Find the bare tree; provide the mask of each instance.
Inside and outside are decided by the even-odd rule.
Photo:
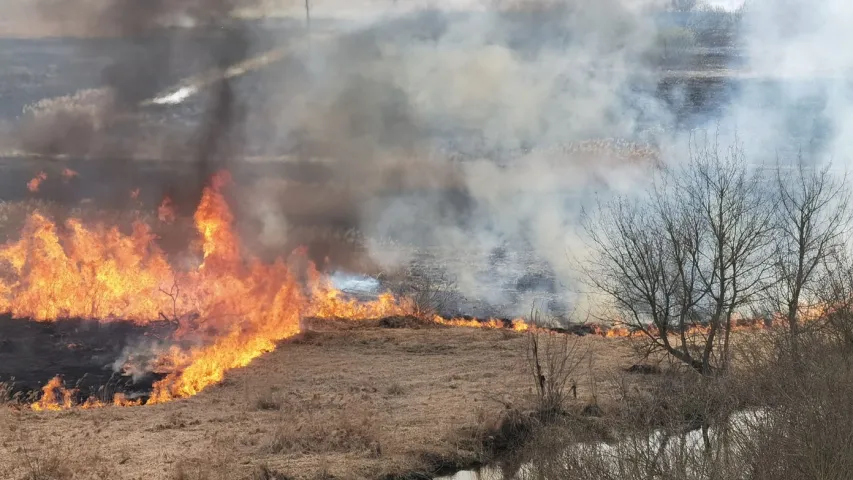
[[[663,190],[657,190],[649,196],[640,200],[620,198],[603,207],[595,217],[588,217],[587,230],[595,251],[594,256],[587,265],[587,275],[594,287],[607,296],[619,320],[642,332],[651,340],[653,349],[662,349],[674,357],[701,372],[703,367],[685,333],[693,323],[692,313],[705,295],[700,286],[697,273],[699,256],[697,248],[701,240],[696,231],[691,232],[685,217],[677,218],[683,212],[675,210],[668,198],[654,196]],[[671,332],[678,334],[677,338],[670,337]]]
[[[819,286],[822,290],[827,285],[821,285],[821,268],[837,269],[842,266],[838,261],[843,259],[838,255],[843,249],[851,226],[850,194],[845,177],[834,177],[830,170],[830,165],[820,168],[806,166],[802,157],[798,157],[795,168],[787,170],[777,164],[776,175],[778,202],[774,227],[774,282],[771,298],[774,310],[784,314],[790,331],[792,355],[797,355],[797,338],[803,313],[817,307],[822,301]],[[833,279],[841,280],[837,273]]]
[[[816,290],[816,300],[829,309],[824,316],[830,334],[838,339],[840,343],[848,348],[853,347],[853,258],[846,247],[833,252],[827,258],[830,268],[823,269],[819,282],[820,288]]]
[[[703,148],[691,151],[690,160],[685,165],[664,170],[643,198],[620,198],[601,208],[596,216],[586,216],[585,227],[595,253],[587,266],[587,277],[592,285],[609,299],[620,320],[645,334],[655,348],[660,349],[705,375],[711,374],[715,367],[726,368],[732,320],[739,311],[751,304],[766,286],[773,226],[773,200],[767,194],[766,184],[747,169],[742,150],[737,144],[721,155],[718,143],[706,141]],[[703,337],[687,333],[702,325]]]
[[[771,193],[760,172],[748,172],[742,146],[736,143],[729,148],[725,157],[719,154],[719,145],[716,140],[705,144],[693,157],[684,188],[689,199],[688,207],[700,214],[700,227],[708,237],[708,249],[700,250],[703,267],[698,270],[702,285],[710,300],[709,332],[702,359],[703,365],[710,368],[715,336],[722,333],[721,367],[727,368],[730,337],[733,316],[740,309],[753,303],[762,292],[771,273],[769,265],[773,235],[773,214],[776,206]]]

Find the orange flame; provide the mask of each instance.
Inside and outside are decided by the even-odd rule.
[[[295,261],[304,259],[299,252],[268,264],[245,255],[232,226],[233,216],[221,191],[231,177],[225,172],[215,175],[203,194],[194,218],[199,238],[199,267],[181,270],[171,267],[148,225],[136,222],[129,233],[100,225],[86,226],[74,218],[59,226],[38,212],[29,216],[20,239],[0,247],[0,262],[8,274],[0,276],[0,310],[17,317],[49,322],[74,317],[113,321],[130,321],[142,324],[165,318],[179,325],[173,339],[192,337],[194,348],[174,346],[157,360],[158,372],[167,375],[155,385],[147,404],[155,404],[194,395],[222,380],[227,371],[248,365],[253,359],[276,348],[277,343],[299,333],[302,317],[362,319],[409,315],[416,310],[411,301],[385,293],[366,303],[346,296],[309,264],[303,280]],[[43,387],[41,400],[31,405],[33,410],[59,410],[73,407],[75,391],[66,389],[58,376]],[[508,322],[491,318],[484,321],[434,316],[434,323],[457,327],[505,329],[521,332],[536,328],[519,318]],[[630,336],[638,334],[621,324],[608,329],[595,325],[589,330],[606,337]],[[116,395],[110,404],[120,406],[142,405],[142,401]],[[89,398],[79,407],[94,408],[106,405],[101,399]],[[157,213],[172,212],[167,197]]]
[[[174,347],[157,361],[167,376],[157,383],[147,405],[193,395],[222,380],[226,371],[245,366],[258,356],[275,348],[277,342],[299,333],[301,317],[371,318],[411,314],[411,304],[385,293],[369,303],[346,298],[309,265],[307,290],[282,258],[268,265],[244,256],[232,227],[233,217],[220,190],[230,180],[226,172],[215,176],[204,192],[194,218],[200,239],[201,267],[187,271],[174,271],[155,242],[148,226],[136,223],[130,235],[124,235],[117,228],[85,227],[78,220],[69,220],[62,229],[40,214],[33,214],[28,220],[21,239],[0,248],[0,260],[8,264],[11,280],[0,280],[0,310],[11,312],[13,316],[48,321],[72,317],[96,318],[106,322],[122,320],[145,323],[164,317],[179,323],[175,338],[191,334],[205,338],[201,346],[186,350]],[[43,403],[58,408],[70,407],[71,395],[61,404],[47,394],[57,389],[54,381],[44,389]],[[135,405],[141,402],[115,397],[114,405]],[[89,399],[80,407],[93,408],[105,405],[96,399]]]
[[[34,193],[39,191],[41,185],[43,181],[47,180],[47,175],[44,171],[40,171],[38,174],[27,183],[27,187],[29,191]]]
[[[42,389],[43,395],[38,402],[31,404],[31,408],[36,411],[55,411],[72,408],[72,397],[76,391],[66,389],[63,382],[59,376],[54,376]]]
[[[454,327],[473,328],[496,329],[507,329],[519,332],[524,332],[530,329],[532,326],[522,319],[518,318],[511,320],[507,326],[504,321],[492,318],[483,320],[459,318],[451,318],[447,319],[435,314],[433,320],[436,324]]]

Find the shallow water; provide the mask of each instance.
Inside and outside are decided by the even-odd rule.
[[[434,477],[436,478],[433,480],[502,480],[503,476],[500,470],[493,467],[486,467],[476,470],[467,470],[458,472],[451,476]]]
[[[701,430],[695,430],[676,435],[668,435],[663,431],[657,430],[650,433],[646,439],[638,442],[636,438],[625,438],[622,443],[610,444],[599,442],[590,444],[586,443],[571,444],[566,447],[566,451],[592,447],[593,451],[609,456],[619,454],[621,447],[630,445],[632,449],[641,444],[647,451],[659,451],[663,454],[672,449],[687,449],[701,456],[704,446]],[[530,478],[536,467],[529,462],[522,465],[514,476],[510,478],[505,477],[500,469],[496,467],[485,467],[481,469],[461,471],[451,476],[435,477],[435,480],[522,480]],[[729,418],[728,425],[742,434],[750,435],[752,429],[766,419],[770,412],[761,408],[741,410],[735,413]],[[713,440],[720,430],[719,427],[711,427],[709,434]],[[617,461],[614,459],[612,467],[615,473],[618,468]]]

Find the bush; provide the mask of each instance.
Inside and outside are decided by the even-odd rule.
[[[566,402],[569,394],[576,396],[576,383],[574,377],[575,372],[588,355],[587,349],[581,347],[580,338],[573,335],[553,333],[553,331],[536,328],[541,322],[535,313],[530,320],[533,326],[526,332],[527,346],[527,358],[529,370],[534,384],[537,401],[537,409],[540,415],[547,417],[559,416],[565,413]]]
[[[849,439],[853,437],[853,413],[848,406],[853,393],[853,359],[845,343],[826,329],[810,329],[800,333],[800,356],[798,361],[786,352],[789,344],[784,335],[759,333],[740,338],[743,348],[760,352],[753,356],[741,356],[739,364],[723,377],[704,377],[688,370],[649,378],[652,383],[645,389],[624,391],[615,414],[606,420],[613,439],[589,437],[587,426],[572,420],[541,430],[525,449],[529,461],[521,478],[626,479],[747,479],[760,480],[781,479],[810,480],[847,478],[853,469],[853,456],[849,455]]]

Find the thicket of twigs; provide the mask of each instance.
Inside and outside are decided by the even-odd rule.
[[[619,198],[587,214],[587,227],[593,253],[585,264],[588,281],[602,294],[608,313],[641,334],[648,348],[673,360],[675,367],[645,378],[643,387],[616,385],[619,399],[601,419],[584,416],[568,395],[584,353],[533,332],[529,334],[529,367],[541,410],[565,412],[537,425],[537,434],[527,436],[521,478],[629,479],[848,479],[853,466],[849,446],[853,436],[853,411],[848,406],[853,393],[853,266],[850,236],[850,189],[846,177],[827,167],[816,167],[802,159],[767,170],[748,166],[739,147],[722,151],[715,143],[707,143],[682,165],[662,170],[652,186],[642,196]],[[734,327],[745,318],[756,318],[773,327],[740,333]]]

